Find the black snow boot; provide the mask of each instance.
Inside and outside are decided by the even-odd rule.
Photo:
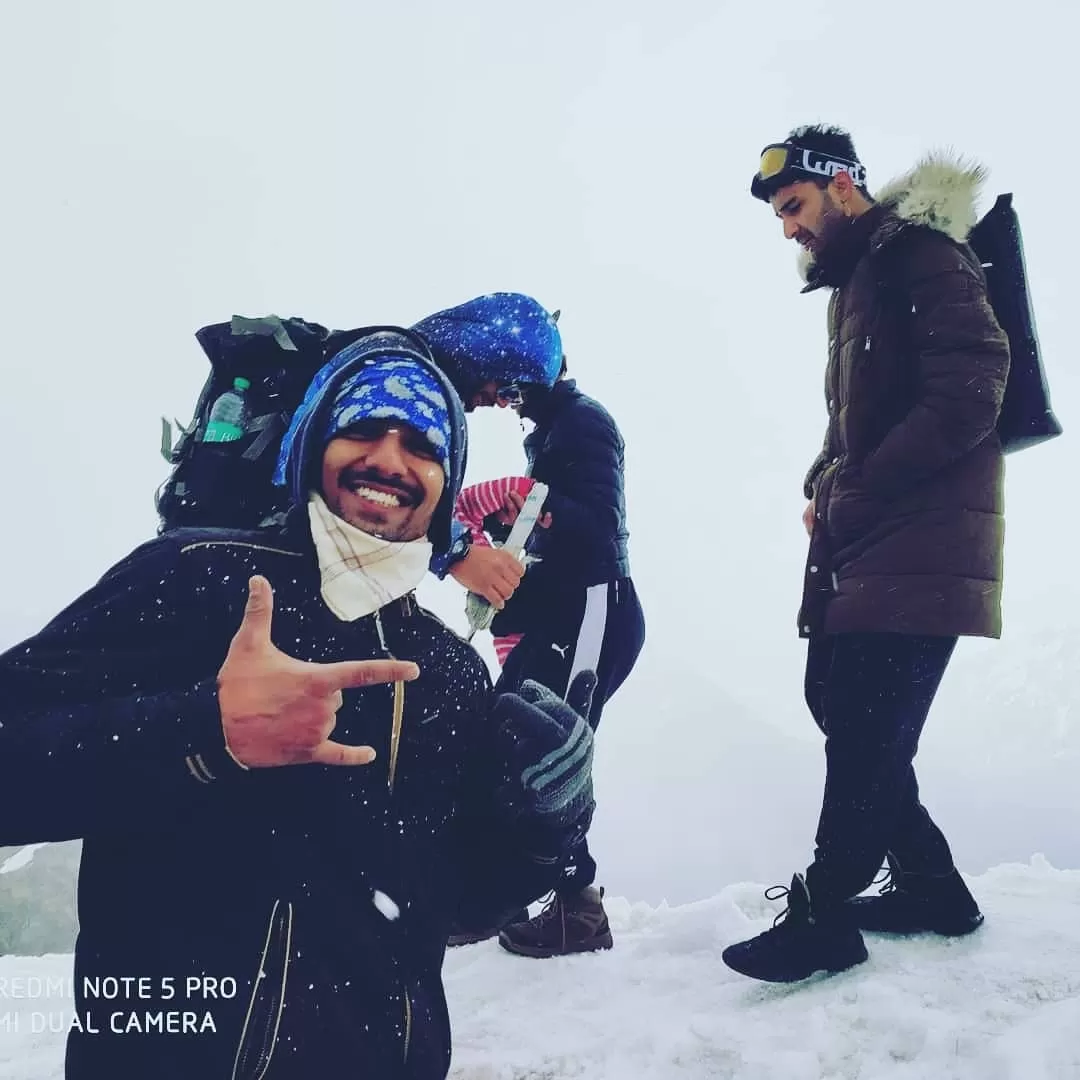
[[[765,893],[771,900],[787,895],[789,907],[777,919],[772,928],[751,939],[728,947],[722,954],[723,962],[741,974],[763,981],[785,983],[800,981],[819,971],[840,972],[866,960],[868,956],[861,934],[846,918],[844,910],[828,914],[815,912],[805,880],[801,874],[795,874],[789,889],[774,887]]]
[[[853,921],[862,930],[885,933],[908,934],[928,932],[950,937],[968,935],[983,923],[984,917],[958,871],[954,869],[942,875],[905,873],[891,853],[888,857],[889,874],[878,896],[855,897],[847,902]]]
[[[481,930],[468,931],[456,925],[452,929],[446,946],[450,948],[481,942],[496,936],[502,927],[526,921],[529,917],[527,908],[522,908],[507,920],[499,925]]]
[[[508,926],[499,934],[499,944],[511,953],[534,958],[546,958],[613,948],[613,939],[602,902],[603,890],[589,885],[579,893],[563,895],[556,892],[540,914],[531,920]]]

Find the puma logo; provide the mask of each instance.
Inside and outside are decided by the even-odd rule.
[[[565,659],[570,645],[561,646],[555,643],[552,643],[551,648],[559,654],[561,658]]]

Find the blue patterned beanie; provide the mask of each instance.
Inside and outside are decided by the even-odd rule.
[[[326,444],[351,425],[367,419],[400,419],[422,432],[432,446],[447,478],[451,476],[451,421],[447,400],[435,375],[416,360],[383,354],[370,361],[345,380],[335,394],[320,446],[312,447],[311,452],[321,453]],[[273,482],[279,485],[287,485],[290,459],[300,451],[297,442],[309,416],[322,396],[324,388],[341,368],[354,360],[360,349],[369,343],[369,338],[337,353],[314,377],[282,440]]]
[[[432,374],[414,360],[403,358],[381,358],[378,363],[364,368],[345,381],[335,398],[324,436],[326,443],[347,431],[352,425],[365,420],[401,420],[421,432],[432,447],[445,473],[449,477],[450,422],[447,404],[443,393]]]

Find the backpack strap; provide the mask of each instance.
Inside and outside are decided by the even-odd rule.
[[[291,415],[285,412],[277,412],[267,414],[251,419],[246,426],[249,431],[253,432],[258,431],[259,435],[243,453],[243,459],[251,461],[257,460],[275,441],[279,439],[286,429]]]

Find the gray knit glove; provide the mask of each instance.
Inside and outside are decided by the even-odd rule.
[[[526,679],[518,693],[499,694],[494,705],[499,753],[503,768],[503,780],[497,798],[511,817],[529,816],[537,823],[562,828],[575,825],[593,811],[592,775],[593,733],[586,719],[597,680],[594,671],[581,672],[572,683],[565,702],[541,684]]]

